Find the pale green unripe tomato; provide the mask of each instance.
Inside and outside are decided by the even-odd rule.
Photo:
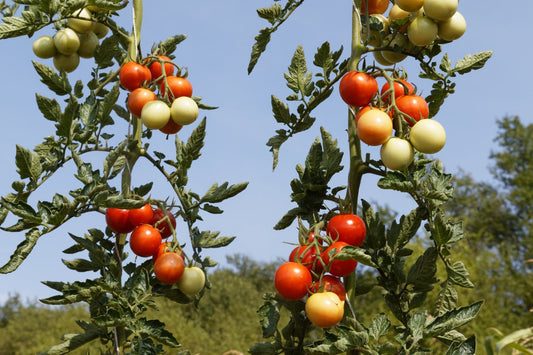
[[[186,267],[180,279],[177,284],[179,289],[187,296],[193,296],[197,294],[204,288],[205,282],[205,275],[202,269],[198,267],[195,266],[191,267]]]
[[[170,109],[166,103],[160,100],[154,100],[148,102],[143,106],[140,117],[143,123],[147,128],[152,129],[159,129],[163,127],[167,124],[170,119]]]
[[[80,61],[80,57],[77,53],[73,53],[69,55],[66,55],[59,53],[55,55],[53,59],[53,63],[56,69],[60,71],[63,70],[68,73],[69,73],[75,70],[78,66]]]
[[[410,49],[411,45],[407,37],[403,34],[397,33],[394,37],[390,43],[390,47],[394,48],[396,46],[401,47],[402,51],[406,51]],[[391,51],[382,51],[382,55],[385,60],[392,63],[396,63],[400,62],[406,58],[407,54],[390,50]]]
[[[68,27],[79,33],[85,33],[90,32],[93,26],[93,22],[91,19],[91,13],[88,9],[84,8],[77,11],[72,15],[75,16],[68,19]]]
[[[77,52],[79,48],[80,44],[79,36],[75,31],[70,28],[65,28],[65,29],[58,30],[54,36],[54,43],[56,48],[58,52],[67,56]]]
[[[109,30],[109,28],[105,25],[99,22],[95,22],[92,29],[92,33],[93,31],[99,39],[100,39],[104,38],[107,34]]]
[[[382,28],[380,31],[371,29],[368,31],[369,26],[363,25],[362,28],[362,36],[363,40],[367,42],[370,45],[376,47],[380,46],[382,42],[382,33],[388,33],[389,29],[389,19],[380,14],[373,14],[369,16],[369,24],[381,23]],[[368,36],[367,31],[371,34]]]
[[[94,32],[90,32],[79,35],[80,41],[80,46],[78,50],[78,54],[83,58],[90,58],[94,57],[94,54],[99,44],[99,40]]]
[[[426,46],[430,44],[437,38],[438,30],[438,25],[434,21],[427,17],[423,16],[418,16],[410,23],[407,29],[407,34],[410,42],[417,46]]]
[[[419,10],[423,6],[424,2],[424,0],[396,0],[395,3],[399,8],[407,12],[414,12]]]
[[[383,163],[388,169],[395,170],[402,170],[411,164],[414,159],[414,150],[410,142],[404,139],[396,137],[392,137],[381,146],[380,153],[381,159]]]
[[[386,66],[390,66],[394,64],[394,63],[387,60],[383,57],[383,52],[381,51],[374,51],[373,53],[375,61],[381,65]]]
[[[33,42],[33,51],[36,56],[40,58],[45,59],[51,58],[58,53],[54,43],[54,39],[50,36],[46,35],[40,37]]]
[[[422,119],[415,124],[411,129],[410,134],[410,141],[414,148],[423,153],[430,154],[436,153],[442,149],[446,142],[446,134],[444,128],[439,122],[432,119]]]
[[[444,21],[448,19],[454,15],[457,10],[458,6],[458,0],[425,0],[424,3],[423,8],[425,15],[435,20],[440,21]]]
[[[183,125],[187,125],[193,123],[197,119],[199,112],[198,106],[196,102],[192,98],[185,96],[181,96],[174,100],[171,106],[171,117],[176,124]]]
[[[466,21],[461,13],[456,12],[452,17],[445,21],[438,23],[439,30],[438,31],[438,36],[442,39],[448,41],[452,41],[457,39],[461,37],[465,33],[466,29]]]

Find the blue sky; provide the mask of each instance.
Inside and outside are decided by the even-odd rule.
[[[207,136],[202,158],[193,166],[190,176],[191,188],[202,193],[214,182],[251,182],[244,193],[222,204],[225,214],[206,216],[204,228],[221,231],[222,235],[237,235],[236,241],[228,247],[207,254],[224,264],[225,254],[244,253],[257,260],[270,261],[287,257],[297,237],[295,225],[281,232],[271,228],[287,210],[291,208],[289,181],[295,177],[295,165],[303,162],[311,144],[323,126],[337,139],[342,150],[346,152],[346,106],[335,91],[331,98],[316,110],[317,121],[312,129],[295,137],[281,148],[279,166],[272,172],[272,156],[265,144],[278,127],[271,115],[270,94],[283,98],[289,94],[283,75],[297,46],[303,45],[310,69],[315,49],[327,40],[335,50],[343,45],[347,56],[350,43],[351,1],[307,1],[275,35],[251,76],[246,73],[253,38],[266,23],[255,15],[255,8],[270,6],[271,1],[191,1],[159,0],[155,6],[145,6],[142,40],[143,53],[148,52],[152,44],[175,34],[187,34],[188,38],[175,52],[177,64],[188,67],[194,94],[203,97],[204,102],[221,108],[202,114],[207,115]],[[454,62],[465,55],[491,49],[495,52],[484,69],[457,78],[456,93],[448,99],[436,117],[445,127],[448,139],[445,148],[434,156],[440,158],[449,172],[466,171],[478,180],[490,180],[488,156],[495,147],[493,140],[497,132],[496,120],[506,115],[519,115],[525,124],[533,122],[530,111],[532,93],[530,65],[533,49],[528,43],[529,16],[533,11],[532,0],[514,0],[512,13],[494,0],[479,2],[463,0],[458,6],[467,21],[467,31],[463,37],[443,48]],[[0,194],[5,195],[11,191],[10,185],[17,177],[14,160],[16,143],[31,149],[54,131],[54,127],[39,114],[35,101],[35,92],[47,96],[51,95],[40,82],[31,64],[36,58],[31,51],[32,39],[24,37],[1,41],[3,130],[0,184]],[[29,258],[14,273],[0,276],[0,303],[8,294],[20,293],[24,298],[33,299],[52,295],[53,291],[42,285],[41,280],[75,280],[90,277],[72,272],[61,263],[63,249],[71,245],[67,232],[82,235],[89,227],[105,228],[104,216],[93,214],[82,220],[68,223],[53,234],[41,238]],[[401,213],[413,205],[401,194],[382,191],[376,188],[376,178],[365,177],[360,198],[389,205]],[[134,173],[134,182],[141,183],[154,180],[154,194],[161,198],[171,193],[168,187],[146,164],[138,164]],[[38,196],[49,199],[56,190],[66,196],[73,171],[73,166],[67,166]],[[6,262],[24,235],[1,232],[0,265]],[[430,83],[418,78],[419,68],[413,61],[403,61],[403,65],[423,95],[429,93]],[[90,74],[90,61],[84,60],[75,73],[68,76],[74,79],[87,79]],[[161,135],[161,140],[153,144],[160,150],[173,152],[173,139],[166,141]],[[121,23],[129,28],[131,9],[121,11]],[[187,126],[178,135],[185,140],[193,128]],[[379,157],[377,149],[367,149],[374,159]],[[104,156],[94,155],[93,160],[97,165]],[[342,185],[345,176],[342,172],[336,180]],[[127,128],[117,125],[117,135]],[[36,35],[52,33],[49,28]],[[40,60],[51,66],[51,60]]]

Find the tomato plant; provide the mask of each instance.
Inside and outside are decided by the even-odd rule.
[[[336,241],[323,251],[321,256],[326,266],[326,268],[332,275],[340,277],[346,276],[352,273],[356,268],[358,263],[355,259],[344,260],[336,259],[335,256],[341,252],[343,248],[350,245],[348,243],[341,241]]]

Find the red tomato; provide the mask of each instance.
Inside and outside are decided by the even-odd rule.
[[[153,261],[154,263],[157,258],[165,253],[169,252],[172,244],[171,242],[162,242],[159,246],[156,253],[153,256]]]
[[[429,114],[429,108],[427,103],[423,97],[416,95],[404,95],[396,100],[396,105],[399,111],[411,117],[415,121],[414,123],[411,119],[405,118],[411,127],[417,122],[422,119],[428,118]]]
[[[289,261],[299,263],[303,265],[310,270],[316,269],[314,264],[316,259],[319,254],[320,256],[320,251],[315,247],[307,245],[302,245],[304,246],[299,246],[294,249],[291,253],[289,257]],[[319,263],[317,263],[317,267],[320,267]]]
[[[340,277],[348,275],[354,271],[357,265],[357,260],[330,260],[329,252],[334,249],[336,249],[334,256],[340,252],[342,248],[349,245],[347,242],[338,241],[331,244],[326,250],[322,252],[321,257],[325,264],[329,266],[329,271],[332,275]]]
[[[160,129],[161,132],[167,134],[174,134],[180,131],[183,126],[176,123],[171,119],[169,119],[169,120],[165,126],[161,128]]]
[[[407,95],[410,95],[414,93],[414,86],[402,79],[395,80],[393,85],[394,95],[395,99],[405,95],[405,89],[407,89]],[[390,92],[386,92],[390,89],[390,85],[387,81],[383,86],[381,90],[381,98],[384,103],[389,103],[390,99]]]
[[[150,69],[152,79],[159,83],[163,79],[162,76],[163,75],[162,66],[161,62],[159,60],[155,60],[150,64],[149,71]],[[164,63],[165,73],[167,77],[173,75],[174,71],[174,66],[170,63]],[[163,60],[167,61],[171,61],[172,60],[168,57],[163,55],[156,56]]]
[[[157,229],[152,226],[147,224],[142,224],[144,225],[137,226],[133,231],[130,236],[130,247],[133,252],[137,255],[143,257],[148,257],[152,256],[157,253],[159,247],[162,241],[161,235]]]
[[[108,226],[113,232],[118,233],[127,233],[131,232],[134,228],[129,219],[129,210],[127,209],[112,208],[108,208],[105,214],[106,222]]]
[[[326,227],[326,232],[334,241],[341,241],[357,247],[363,243],[366,235],[366,227],[364,221],[359,216],[352,214],[341,214],[335,216],[330,219]]]
[[[174,252],[167,252],[156,259],[154,266],[154,273],[157,279],[162,282],[166,284],[174,284],[178,282],[181,278],[184,272],[185,268],[185,264],[183,259],[178,253]]]
[[[131,224],[135,227],[140,225],[143,224],[149,224],[151,221],[153,217],[153,210],[149,203],[144,205],[144,206],[139,208],[130,210],[129,213],[129,220]]]
[[[122,86],[129,91],[132,91],[136,89],[141,87],[145,83],[151,81],[152,76],[150,70],[145,66],[135,62],[128,62],[121,66],[119,73],[119,81]]]
[[[164,212],[160,209],[155,209],[152,220],[149,224],[153,226],[160,232],[163,239],[167,238],[172,235],[172,231],[176,229],[176,221],[174,215],[168,211]],[[168,214],[168,219],[166,218]],[[170,225],[169,223],[170,220]]]
[[[383,14],[387,9],[389,5],[389,0],[362,0],[361,3],[361,13],[376,14]],[[367,5],[368,7],[368,12],[367,9]]]
[[[378,84],[375,78],[365,73],[354,71],[346,73],[340,81],[339,90],[341,97],[348,105],[356,107],[366,106],[371,102],[373,97],[378,91]]]
[[[336,293],[341,301],[345,301],[346,297],[346,290],[343,283],[339,278],[332,275],[324,275],[322,278],[322,283],[318,280],[314,282],[312,286],[310,291],[313,293],[322,292],[327,292],[327,291]]]
[[[191,83],[186,79],[181,77],[173,76],[169,76],[166,78],[166,82],[163,80],[160,87],[160,92],[163,97],[167,96],[171,101],[176,98],[183,96],[191,97],[193,90]]]
[[[307,268],[301,264],[294,262],[286,262],[279,267],[276,272],[274,281],[276,289],[281,296],[289,300],[296,300],[300,299],[306,295],[312,283],[312,278],[311,274]]]
[[[157,99],[157,95],[152,91],[148,89],[144,88],[137,88],[130,93],[127,101],[128,107],[130,111],[134,116],[139,117],[141,116],[142,109],[147,102],[153,101]]]

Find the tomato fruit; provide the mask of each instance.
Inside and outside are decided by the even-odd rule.
[[[342,320],[344,313],[344,302],[340,300],[336,293],[332,292],[319,292],[311,295],[307,300],[305,304],[305,311],[308,318],[315,326],[322,328],[328,328],[334,326]]]
[[[149,205],[148,203],[143,206],[139,208],[129,210],[128,217],[131,224],[135,227],[136,227],[142,224],[150,224],[151,221],[153,217],[153,210],[150,204]]]
[[[432,119],[426,119],[418,122],[411,128],[410,135],[410,141],[414,148],[423,153],[430,154],[436,153],[442,149],[446,142],[446,134],[443,126],[439,122]]]
[[[40,37],[33,42],[32,48],[35,55],[40,58],[45,59],[52,58],[57,52],[54,42],[54,39],[50,36],[46,35]]]
[[[93,26],[93,23],[91,19],[91,13],[86,7],[75,12],[72,17],[68,18],[67,22],[68,26],[75,31],[80,34],[90,32]]]
[[[406,115],[410,117],[410,118],[403,117],[411,127],[418,121],[428,118],[429,114],[429,108],[427,103],[424,98],[418,95],[404,95],[396,100],[396,105],[399,111]]]
[[[167,252],[162,255],[155,260],[153,268],[156,278],[163,283],[171,285],[177,283],[181,278],[184,273],[185,268],[185,264],[183,259],[178,253],[174,252]]]
[[[423,8],[425,15],[435,20],[440,21],[444,21],[448,19],[453,16],[456,12],[458,7],[458,0],[425,0],[424,3]]]
[[[143,123],[147,128],[152,129],[161,129],[169,122],[170,118],[170,109],[167,104],[163,101],[159,100],[152,100],[154,101],[147,102],[142,109],[140,117]]]
[[[414,150],[410,142],[404,139],[396,137],[391,137],[388,141],[381,146],[380,153],[381,159],[383,163],[388,169],[395,170],[402,170],[411,164],[414,159]]]
[[[101,39],[104,38],[107,34],[109,30],[109,29],[105,24],[98,22],[94,22],[93,26],[92,31],[96,34],[97,38]]]
[[[381,65],[386,66],[390,66],[394,64],[394,62],[391,62],[387,60],[383,57],[383,52],[381,51],[373,51],[373,55],[376,62]]]
[[[410,95],[414,93],[414,86],[402,79],[395,79],[393,83],[393,91],[395,100],[402,96],[406,95]],[[389,103],[391,94],[389,90],[390,88],[389,82],[386,82],[382,87],[380,92],[382,101],[385,103]]]
[[[274,280],[276,291],[284,298],[290,300],[296,300],[300,299],[306,295],[312,283],[312,277],[310,272],[304,265],[294,262],[286,262],[277,269]]]
[[[132,232],[130,236],[130,247],[133,252],[137,255],[143,257],[148,257],[152,256],[157,253],[159,247],[162,241],[161,235],[159,231],[152,226],[147,224],[143,224],[136,227]]]
[[[352,214],[341,214],[333,217],[328,221],[326,228],[326,233],[335,241],[341,241],[354,246],[361,246],[366,236],[366,227],[364,221],[359,216]]]
[[[442,39],[448,41],[452,41],[457,39],[461,37],[465,33],[466,29],[466,21],[461,13],[456,12],[452,17],[444,21],[438,23],[438,36]]]
[[[193,296],[197,294],[204,288],[205,282],[205,275],[202,269],[196,266],[186,267],[183,273],[177,284],[181,292],[188,296]]]
[[[325,264],[329,266],[329,271],[332,275],[336,276],[341,277],[348,275],[355,270],[357,265],[357,261],[352,259],[348,260],[331,260],[329,254],[332,250],[336,249],[334,256],[338,254],[345,246],[349,246],[347,242],[337,241],[332,243],[328,248],[321,253],[321,257]]]
[[[318,280],[314,282],[311,288],[312,293],[324,292],[328,291],[333,292],[338,296],[341,301],[345,301],[346,297],[346,290],[343,283],[339,278],[332,275],[323,275],[321,282]]]
[[[166,81],[164,79],[162,82],[160,88],[161,95],[164,97],[168,97],[171,101],[179,97],[184,96],[191,97],[193,90],[191,83],[186,79],[181,77],[173,76],[167,76]]]
[[[191,98],[186,96],[182,96],[175,99],[172,103],[170,110],[171,118],[176,124],[182,125],[187,125],[193,123],[197,118],[199,114],[198,104]]]
[[[381,145],[389,139],[393,131],[393,126],[391,117],[381,109],[372,108],[361,115],[357,122],[357,130],[359,138],[362,142],[372,146]]]
[[[59,53],[53,57],[53,63],[55,68],[60,71],[62,70],[68,73],[73,72],[78,66],[80,61],[80,57],[77,53],[73,53],[69,55],[66,55]]]
[[[381,30],[377,30],[370,28],[369,30],[366,25],[363,25],[361,35],[362,35],[362,39],[370,45],[376,47],[380,46],[382,43],[382,39],[383,33],[388,33],[389,27],[389,20],[381,14],[374,14],[369,16],[368,23],[369,21],[369,25],[376,26],[380,23],[382,27],[381,26]]]
[[[424,4],[424,0],[395,0],[395,4],[401,9],[407,12],[413,12],[417,11],[422,8],[423,4]]]
[[[119,81],[123,88],[129,91],[133,91],[141,87],[145,83],[151,81],[151,72],[147,67],[136,62],[130,61],[123,64],[119,72]]]
[[[410,43],[408,39],[405,35],[399,33],[394,36],[390,42],[389,47],[393,48],[398,47],[402,50],[401,51],[387,50],[381,53],[384,59],[392,63],[396,63],[400,62],[405,59],[408,55],[404,52],[409,50]],[[385,41],[389,41],[386,38]]]
[[[58,52],[67,56],[77,52],[80,45],[80,42],[78,34],[70,28],[63,28],[65,29],[58,30],[54,36],[54,44]]]
[[[165,126],[161,128],[160,129],[161,132],[167,134],[174,134],[178,132],[182,129],[183,126],[175,123],[172,119],[169,119],[169,120]]]
[[[407,34],[409,41],[413,44],[417,46],[426,46],[432,43],[437,38],[438,30],[438,25],[431,19],[425,16],[418,16],[409,24],[407,30]]]
[[[77,52],[81,58],[90,58],[94,57],[95,51],[99,44],[99,40],[94,32],[89,32],[79,35],[80,41],[80,46]]]
[[[383,14],[387,9],[389,5],[389,0],[362,0],[361,3],[361,13],[367,13],[371,15],[374,14]]]
[[[167,77],[172,75],[174,71],[174,66],[170,63],[164,62],[163,66],[160,61],[156,58],[150,65],[149,67],[151,74],[152,79],[159,83],[162,79],[163,73],[162,67],[164,66],[165,72],[165,74]],[[156,56],[162,60],[171,62],[170,61],[172,60],[167,56],[161,55]]]
[[[320,255],[320,251],[315,247],[308,245],[302,245],[294,248],[289,257],[289,261],[299,263],[303,265],[311,271],[315,268],[315,261],[318,255]],[[322,267],[317,263],[316,267],[320,269]]]
[[[358,107],[365,106],[369,104],[374,96],[378,91],[378,84],[375,78],[363,72],[351,71],[342,76],[339,86],[340,95],[344,102],[351,106]]]
[[[145,104],[149,102],[153,101],[157,99],[157,95],[149,89],[143,88],[137,88],[131,92],[128,96],[127,104],[130,111],[134,116],[139,117],[141,116],[142,110]]]
[[[105,217],[107,225],[113,232],[118,233],[128,233],[132,231],[136,227],[130,222],[129,215],[129,210],[127,209],[111,208],[107,208],[105,213]]]
[[[163,212],[160,208],[153,211],[153,217],[151,222],[149,224],[153,226],[160,232],[163,239],[167,238],[172,235],[173,230],[175,230],[176,226],[176,222],[175,218],[173,214],[167,211]]]

